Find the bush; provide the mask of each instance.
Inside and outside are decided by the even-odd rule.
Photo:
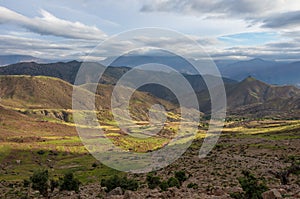
[[[175,187],[175,185],[178,189],[180,187],[180,183],[178,179],[174,177],[172,177],[168,179],[168,186],[171,187]]]
[[[191,188],[196,189],[198,188],[198,184],[194,183],[189,183],[187,186],[187,188]]]
[[[50,187],[52,193],[56,187],[57,188],[59,186],[59,182],[57,180],[51,179],[50,182]]]
[[[30,178],[30,180],[32,184],[32,188],[39,191],[43,196],[47,196],[48,195],[48,191],[49,183],[48,181],[49,177],[48,170],[38,170],[37,172],[36,170]]]
[[[79,190],[80,181],[79,180],[74,178],[74,176],[72,172],[68,172],[68,174],[67,172],[61,180],[60,178],[61,183],[60,184],[60,190],[74,191],[78,192]]]
[[[156,176],[153,176],[153,174],[149,173],[146,178],[147,183],[149,188],[152,189],[153,189],[160,185],[161,184],[160,177]]]
[[[99,165],[95,162],[95,163],[92,164],[92,167],[95,168]]]
[[[179,171],[175,172],[175,178],[177,178],[181,185],[182,183],[183,182],[188,179],[187,178],[187,177],[184,171],[180,170],[182,171]]]
[[[268,190],[267,186],[263,183],[259,182],[259,180],[252,174],[248,171],[242,171],[243,177],[238,178],[238,180],[244,192],[244,193],[241,194],[237,193],[233,193],[232,195],[236,194],[235,198],[239,197],[247,199],[262,199],[262,193]]]
[[[137,181],[133,179],[127,179],[127,177],[126,177],[122,179],[121,182],[121,188],[125,190],[137,191],[135,190],[137,190],[139,186],[138,181]]]
[[[135,191],[137,190],[139,185],[137,181],[133,179],[128,179],[127,177],[123,178],[120,177],[116,175],[114,175],[114,176],[108,179],[102,179],[101,181],[101,185],[102,187],[106,187],[107,189],[106,191],[108,192],[118,187],[120,187],[124,190],[130,190]]]
[[[166,191],[169,187],[168,182],[164,180],[165,181],[162,181],[159,185],[159,186],[162,191]]]
[[[23,182],[23,187],[29,187],[30,183],[31,182],[27,179],[24,179]]]
[[[279,172],[275,172],[271,171],[269,172],[275,175],[275,177],[279,178],[281,182],[281,184],[285,185],[288,184],[289,180],[289,176],[292,174],[299,175],[300,173],[300,163],[295,161],[295,159],[291,160],[293,161],[292,166],[291,166],[288,168],[284,170]]]
[[[44,150],[40,150],[36,152],[38,153],[36,154],[43,155],[46,153]]]
[[[244,199],[244,195],[242,193],[236,192],[235,193],[231,193],[229,194],[231,198],[236,199]]]

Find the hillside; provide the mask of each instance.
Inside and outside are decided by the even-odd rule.
[[[1,104],[9,107],[31,109],[72,109],[72,95],[73,85],[57,78],[38,76],[35,77],[22,75],[24,76],[0,76],[0,90]],[[291,109],[295,110],[299,109],[300,90],[292,86],[278,86],[270,85],[250,77],[239,83],[226,84],[228,114],[235,114],[240,111],[240,114],[253,114],[255,117],[258,113],[265,115],[272,113],[284,112],[289,113]],[[160,87],[156,85],[149,85],[140,88],[141,91],[135,91],[130,102],[131,107],[130,110],[136,119],[147,120],[148,116],[148,111],[151,106],[155,104],[161,104],[169,111],[177,111],[178,106],[175,97],[171,91],[164,87]],[[109,84],[98,84],[95,103],[98,110],[110,110],[111,96],[114,86]],[[210,109],[209,96],[206,89],[197,93],[201,111],[208,113]],[[94,85],[90,83],[79,86],[83,92],[82,96],[91,95],[90,89]],[[92,103],[92,101],[86,101],[83,97],[84,103]],[[131,88],[127,88],[129,92]]]
[[[36,77],[22,75],[24,76],[0,76],[0,95],[1,99],[0,104],[8,107],[20,109],[72,109],[72,97],[73,85],[70,84],[60,79],[56,78],[40,76],[34,76]],[[177,107],[171,103],[161,99],[154,97],[150,94],[138,91],[135,91],[130,101],[130,110],[136,120],[147,120],[148,116],[148,111],[151,106],[155,104],[162,104],[167,110],[176,112]],[[113,89],[113,85],[108,85],[98,84],[95,102],[97,110],[105,110],[110,112],[111,94]],[[85,106],[93,102],[89,96],[93,95],[89,90],[92,84],[85,84],[78,87],[81,93],[80,96],[83,96],[81,104]],[[118,101],[122,102],[121,97]]]
[[[17,75],[46,76],[59,78],[69,83],[74,84],[76,76],[82,62],[73,61],[64,63],[62,62],[46,64],[38,64],[33,62],[27,63],[20,63],[7,66],[3,67],[0,67],[0,75]],[[146,92],[150,94],[154,97],[169,101],[176,104],[178,100],[174,100],[175,96],[170,90],[164,87],[160,86],[156,84],[149,84],[138,88],[139,91]],[[115,85],[122,76],[132,68],[126,67],[108,67],[103,74],[99,82],[100,84],[111,85]],[[199,92],[208,89],[203,78],[201,75],[193,75],[183,74],[184,76],[191,85],[195,92]],[[159,71],[141,70],[137,70],[138,75],[142,77],[159,77],[163,79],[169,79],[172,81],[174,80],[174,85],[178,82],[172,78],[172,73],[165,72]],[[95,79],[98,78],[93,76],[97,73],[92,73],[82,78],[80,82],[77,82],[77,84],[97,83],[90,80]],[[104,66],[100,64],[91,62],[90,63],[84,63],[87,64],[91,67],[91,71],[96,70],[103,70]],[[237,83],[237,81],[226,78],[223,78],[224,84],[232,85]],[[211,82],[215,82],[216,77],[207,75],[204,77]],[[108,107],[102,103],[101,106]]]
[[[19,75],[42,76],[46,76],[59,78],[72,84],[74,83],[77,73],[82,63],[83,62],[72,61],[70,62],[61,62],[45,64],[40,64],[33,62],[27,62],[9,65],[4,67],[0,67],[0,75]],[[122,76],[132,68],[121,66],[119,67],[107,67],[104,73],[101,78],[99,83],[106,84],[111,84],[113,85],[117,83],[118,79],[122,77]],[[183,74],[191,84],[193,88],[197,91],[202,90],[206,88],[203,78],[199,75],[191,75]],[[155,75],[158,73],[164,76],[169,77],[170,73],[158,71],[142,70],[137,71],[142,75]],[[104,66],[98,63],[91,62],[87,62],[87,63],[91,69],[98,69],[103,70]],[[223,78],[224,82],[229,84],[236,83],[236,81],[227,78]],[[81,84],[88,83],[97,83],[95,82],[90,82],[89,77],[85,77],[84,82]],[[216,77],[210,76],[209,78],[214,78]]]
[[[70,83],[73,83],[76,77],[76,75],[81,64],[81,62],[73,61],[71,62],[66,62],[68,63],[61,62],[45,64],[40,64],[33,62],[26,62],[14,64],[2,67],[0,67],[0,74],[3,75],[20,75],[41,76],[47,76],[59,78]]]
[[[273,100],[288,99],[300,95],[300,90],[295,87],[291,86],[276,86],[270,85],[255,79],[251,77],[248,77],[240,83],[227,88],[227,99],[229,108],[233,108],[246,105],[258,103],[264,103]]]
[[[0,90],[1,104],[12,107],[17,108],[42,108],[71,109],[72,85],[59,79],[55,78],[45,77],[39,76],[35,77],[29,76],[0,76]]]
[[[255,117],[262,117],[270,115],[277,115],[281,113],[283,118],[285,116],[290,117],[294,117],[300,110],[299,104],[300,94],[300,89],[292,86],[276,86],[267,84],[256,79],[252,77],[249,77],[237,84],[226,85],[227,103],[227,115],[233,115]],[[198,99],[200,106],[200,110],[204,112],[209,113],[210,109],[210,102],[209,95],[207,91],[197,92]]]

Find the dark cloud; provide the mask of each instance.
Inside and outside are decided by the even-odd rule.
[[[240,19],[246,21],[250,25],[261,24],[261,27],[266,28],[271,28],[294,27],[300,25],[300,3],[290,0],[263,0],[265,1],[257,0],[213,0],[209,1],[205,0],[158,0],[145,3],[139,11],[146,12],[162,12],[179,13],[185,15],[201,16],[207,18],[221,18],[225,20],[232,18]],[[299,10],[295,10],[298,6]]]
[[[263,25],[261,26],[268,28],[280,28],[289,27],[300,26],[300,10],[298,11],[289,12],[277,14],[267,18],[264,20],[263,21]]]
[[[265,1],[257,0],[209,0],[211,1],[203,0],[159,0],[155,1],[152,1],[143,5],[141,9],[142,12],[156,12],[154,11],[163,12],[173,12],[186,14],[191,15],[215,15],[238,16],[243,16],[254,17],[258,15],[262,15],[275,9],[280,4],[281,0],[263,0]],[[272,5],[272,7],[269,6]]]
[[[267,47],[276,48],[286,49],[299,48],[300,46],[299,46],[300,44],[299,43],[295,43],[295,42],[290,41],[288,42],[284,42],[272,43],[266,44]]]
[[[249,59],[250,58],[259,58],[271,60],[292,60],[296,61],[299,60],[300,54],[300,47],[299,49],[300,44],[298,42],[294,47],[292,46],[287,47],[287,44],[282,43],[278,42],[279,43],[272,43],[266,44],[262,46],[248,47],[235,47],[224,49],[220,52],[216,53],[212,53],[209,55],[213,58],[218,58],[227,59],[233,57],[241,57]],[[283,46],[286,45],[286,47],[283,53]]]

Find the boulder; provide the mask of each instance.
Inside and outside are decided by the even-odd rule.
[[[262,195],[263,199],[281,199],[283,198],[279,191],[276,189],[272,189],[272,190],[264,192]]]
[[[111,190],[108,194],[108,196],[119,195],[123,195],[123,190],[119,187],[114,188],[116,189]]]
[[[143,198],[139,196],[139,195],[132,191],[128,190],[126,190],[124,194],[124,199],[138,199]]]

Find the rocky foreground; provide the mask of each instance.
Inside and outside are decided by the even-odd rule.
[[[261,195],[265,199],[288,198],[300,198],[300,178],[299,174],[289,174],[288,181],[285,186],[276,174],[284,172],[291,167],[293,160],[299,156],[300,152],[299,143],[299,139],[292,139],[278,140],[253,137],[246,137],[240,138],[233,135],[226,135],[221,138],[213,151],[205,158],[199,159],[197,154],[199,150],[200,142],[193,144],[183,156],[171,165],[155,173],[162,179],[166,179],[173,175],[175,171],[184,170],[189,178],[178,188],[174,187],[169,188],[165,191],[161,191],[160,188],[149,189],[146,182],[146,174],[128,174],[128,178],[137,179],[140,185],[137,191],[122,190],[118,187],[109,192],[105,192],[105,187],[100,187],[100,182],[92,184],[82,185],[78,193],[55,190],[49,194],[50,198],[123,198],[208,198],[223,199],[232,198],[229,194],[243,192],[238,180],[241,175],[241,171],[246,170],[250,171],[256,176],[265,180],[268,190]],[[0,198],[16,198],[17,193],[25,193],[30,198],[43,198],[38,191],[28,190],[17,184],[9,184],[2,182],[0,186],[1,193]],[[186,187],[190,183],[194,183],[198,186],[191,188]]]

